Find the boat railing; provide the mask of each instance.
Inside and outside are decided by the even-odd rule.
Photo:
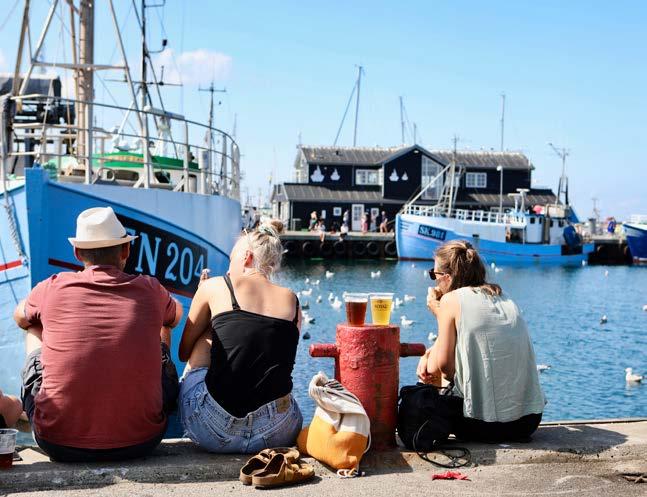
[[[519,226],[525,226],[526,222],[525,216],[520,213],[503,213],[496,211],[457,209],[448,216],[446,208],[434,206],[417,205],[413,204],[407,206],[404,210],[404,214],[433,217],[450,217],[465,222],[492,223]]]
[[[22,158],[25,164],[51,165],[58,179],[63,181],[116,184],[138,188],[162,188],[202,194],[217,194],[240,200],[240,154],[236,141],[226,132],[163,110],[146,108],[142,110],[101,103],[91,103],[92,115],[104,122],[110,122],[120,125],[110,130],[96,124],[87,128],[77,123],[74,117],[77,105],[85,103],[72,99],[40,95],[27,95],[11,99],[20,110],[11,126],[13,133],[7,152],[8,157]],[[116,161],[142,163],[143,173],[134,181],[115,178],[103,164]],[[174,169],[183,172],[175,183],[162,182],[155,172]],[[144,121],[152,122],[156,131],[145,137],[148,126],[139,126]],[[122,156],[110,153],[123,152]],[[6,168],[3,160],[0,167]],[[25,114],[34,118],[24,118]],[[177,162],[171,167],[170,162]]]

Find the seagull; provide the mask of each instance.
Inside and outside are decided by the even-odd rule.
[[[416,298],[415,296],[411,295],[404,294],[404,303],[410,302],[415,300]]]
[[[331,279],[334,275],[335,273],[330,271],[326,271],[325,275],[326,279]]]
[[[310,279],[307,277],[306,276],[304,283],[307,285],[310,283]]]
[[[315,319],[312,315],[311,317],[307,312],[303,312],[305,313],[302,313],[302,319],[304,323],[309,324],[313,324],[315,323]]]
[[[416,266],[415,263],[412,263],[411,266],[413,268],[417,267]]]
[[[370,276],[371,274],[371,278],[376,279],[374,278],[379,278],[381,275],[381,271],[379,270],[375,272],[371,271]]]
[[[496,266],[495,262],[492,262],[490,265],[492,269],[496,268]]]
[[[422,273],[423,273],[423,277],[425,277],[425,279],[428,275],[428,270],[423,270]]]
[[[301,295],[306,296],[310,296],[312,293],[312,288],[309,288],[311,289],[301,291]]]
[[[606,269],[604,275],[606,277],[608,277],[609,273],[608,269],[607,271]]]
[[[497,273],[498,273],[502,271],[504,269],[497,267],[494,268],[496,274]]]
[[[427,337],[429,342],[434,342],[436,340],[437,336],[437,334],[435,334],[432,332],[430,332]]]
[[[403,303],[403,300],[400,299],[396,297],[394,300],[394,306],[395,308],[399,308]]]
[[[309,303],[310,302],[306,301],[301,304],[301,309],[304,310],[308,310],[310,307]]]
[[[328,296],[328,300],[331,302],[336,298],[334,294],[332,293],[334,292],[330,292]]]
[[[331,302],[331,306],[335,309],[340,309],[342,305],[342,301],[340,301],[336,296],[334,300],[334,301]]]
[[[647,304],[643,306],[642,309],[643,311],[647,312]]]
[[[319,285],[320,281],[319,279],[312,281],[312,285],[316,285],[315,286]]]
[[[588,263],[584,260],[582,260],[581,263],[582,266],[586,266],[587,264]]]
[[[321,303],[322,301],[323,300],[321,295],[319,295],[316,300],[316,303]]]
[[[625,369],[626,374],[625,378],[627,383],[640,383],[644,378],[644,376],[642,375],[633,374],[633,369],[629,367]]]
[[[305,332],[302,337],[305,340],[307,340],[311,338],[310,334],[307,332]]]
[[[408,320],[405,315],[402,315],[401,318],[401,324],[403,327],[407,327],[411,326],[414,322],[413,320]]]
[[[605,315],[603,315],[600,320],[600,324],[606,324],[608,320],[607,316]]]
[[[536,367],[538,372],[541,373],[550,369],[551,369],[551,367],[550,365],[542,364],[538,364]]]

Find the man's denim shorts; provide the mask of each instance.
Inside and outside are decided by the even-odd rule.
[[[197,368],[186,373],[180,382],[179,413],[186,435],[205,449],[211,452],[222,453],[255,453],[266,448],[293,446],[302,426],[303,418],[297,403],[291,394],[264,405],[243,418],[234,417],[219,405],[208,392],[205,382],[205,378],[208,368]]]

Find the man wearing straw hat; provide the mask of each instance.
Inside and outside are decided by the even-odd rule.
[[[159,444],[167,425],[165,409],[174,404],[178,391],[176,370],[169,357],[170,331],[181,319],[182,307],[154,277],[123,273],[134,236],[129,236],[110,207],[85,209],[78,217],[76,237],[70,239],[76,258],[84,264],[83,271],[59,273],[39,283],[17,307],[13,318],[26,332],[27,360],[22,373],[23,387],[22,398],[25,411],[32,424],[35,441],[54,461],[96,461],[126,459],[145,455]]]

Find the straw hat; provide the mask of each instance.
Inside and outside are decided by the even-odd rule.
[[[89,249],[109,247],[127,243],[137,238],[137,236],[128,235],[124,227],[118,219],[111,207],[99,207],[88,209],[80,213],[77,219],[76,237],[68,239],[74,247],[84,249]]]

